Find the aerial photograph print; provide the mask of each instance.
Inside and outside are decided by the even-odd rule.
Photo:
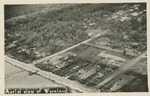
[[[140,2],[134,3],[128,2],[130,3],[58,3],[36,4],[5,4],[4,7],[4,67],[4,94],[36,94],[71,93],[112,93],[123,92],[127,93],[140,92],[149,92],[148,83],[147,46],[147,2]]]

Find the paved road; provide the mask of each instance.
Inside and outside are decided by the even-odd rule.
[[[85,86],[75,81],[72,81],[66,78],[62,77],[61,77],[50,72],[48,72],[41,70],[37,68],[32,64],[31,66],[31,64],[27,64],[11,58],[7,56],[5,56],[5,61],[9,62],[10,63],[15,66],[19,67],[25,70],[32,72],[36,72],[38,70],[37,74],[42,76],[43,77],[54,81],[58,83],[59,84],[67,86],[73,89],[78,90],[84,93],[86,93],[97,92],[97,91],[96,89],[92,89]]]
[[[62,53],[74,48],[80,45],[88,42],[102,35],[103,34],[99,34],[95,36],[84,41],[70,47],[58,52],[51,55],[38,60],[34,61],[33,64],[41,63],[42,62],[50,58]]]
[[[111,74],[103,81],[99,84],[98,83],[97,87],[100,87],[104,85],[112,79],[119,75],[123,73],[129,69],[133,66],[138,63],[138,61],[142,59],[146,54],[146,52],[143,53],[143,54],[135,58],[130,60],[131,61],[127,61],[124,65],[123,63],[123,66],[122,66]]]

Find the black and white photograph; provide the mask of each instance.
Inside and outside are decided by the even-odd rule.
[[[122,92],[127,93],[140,92],[149,92],[148,79],[147,41],[147,2],[137,2],[113,3],[59,3],[27,4],[4,4],[4,75],[4,94],[59,94],[63,93],[67,94],[72,93],[118,93]]]

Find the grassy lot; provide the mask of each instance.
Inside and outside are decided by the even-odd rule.
[[[147,75],[143,75],[139,73],[137,73],[133,71],[129,71],[125,73],[128,75],[130,75],[135,77],[135,79],[130,82],[131,83],[126,84],[121,88],[117,91],[126,92],[148,92],[148,80]]]

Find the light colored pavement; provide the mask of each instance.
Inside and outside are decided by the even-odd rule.
[[[99,87],[100,87],[104,85],[112,79],[123,73],[129,69],[133,66],[139,63],[136,63],[143,58],[146,54],[147,51],[145,52],[141,55],[135,58],[128,61],[124,64],[122,65],[124,66],[122,66],[111,74],[103,81],[96,86]]]
[[[58,83],[59,84],[67,86],[73,89],[78,90],[84,93],[98,92],[95,90],[97,89],[91,89],[75,81],[72,81],[66,78],[62,77],[59,76],[52,73],[41,70],[37,68],[32,64],[31,66],[31,64],[27,64],[19,61],[17,60],[15,60],[7,56],[5,56],[5,61],[6,61],[12,64],[13,65],[21,68],[28,71],[35,72],[38,70],[37,74],[42,76],[43,77],[54,81]]]

